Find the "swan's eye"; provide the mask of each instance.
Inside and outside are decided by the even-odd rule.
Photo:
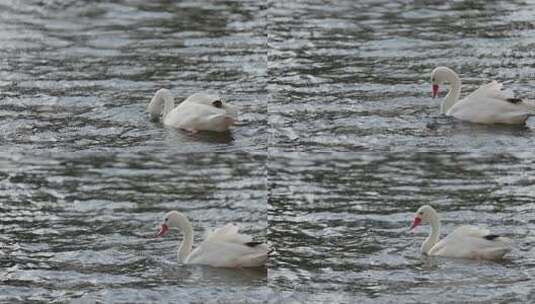
[[[435,82],[435,78],[433,76],[432,81],[433,82]]]
[[[217,108],[222,108],[222,101],[220,100],[216,100],[212,102],[212,105]]]
[[[165,222],[169,221],[168,220],[168,218],[165,218]]]
[[[424,214],[423,210],[422,212],[419,212],[419,213],[422,217]]]

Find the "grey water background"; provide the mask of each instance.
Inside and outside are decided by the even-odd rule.
[[[177,209],[183,212],[191,219],[196,243],[202,240],[205,232],[231,222],[237,223],[245,233],[253,235],[257,240],[266,241],[267,224],[265,155],[241,153],[236,154],[216,153],[176,154],[166,160],[149,155],[127,154],[80,154],[28,158],[24,156],[0,157],[0,303],[239,303],[246,300],[252,303],[262,303],[273,294],[267,287],[267,269],[222,269],[200,266],[177,264],[177,246],[182,237],[177,231],[171,231],[166,237],[154,238],[166,212]]]
[[[535,100],[535,59],[533,48],[535,44],[534,1],[488,1],[484,0],[444,1],[337,0],[333,1],[305,0],[301,1],[273,1],[269,15],[269,66],[271,101],[269,105],[269,118],[273,140],[270,145],[272,150],[327,151],[354,151],[371,150],[394,151],[443,151],[500,150],[513,151],[531,149],[534,135],[535,119],[530,119],[525,127],[486,126],[464,123],[439,115],[439,105],[447,88],[443,85],[441,98],[433,100],[431,96],[430,74],[433,68],[440,65],[448,66],[459,72],[464,82],[462,96],[495,79],[504,83],[522,97]]]
[[[467,93],[494,77],[522,95],[532,99],[534,3],[517,1],[157,1],[5,0],[0,6],[0,302],[101,302],[146,303],[164,301],[190,303],[285,302],[385,302],[437,300],[477,301],[533,301],[533,164],[530,145],[534,126],[533,119],[524,127],[487,127],[461,123],[439,115],[439,100],[430,100],[429,72],[437,64],[447,65],[461,72]],[[205,231],[232,221],[275,247],[268,271],[226,270],[176,264],[177,233],[161,240],[152,238],[164,212],[178,208],[191,216],[198,242]],[[445,230],[462,223],[487,224],[518,241],[518,247],[504,264],[420,260],[417,250],[426,233],[425,226],[413,235],[406,231],[414,209],[432,199],[445,219]],[[193,135],[149,122],[144,110],[155,90],[168,87],[178,100],[200,90],[217,93],[240,109],[240,123],[231,133]],[[369,150],[500,151],[506,154],[283,154],[288,150],[354,151]],[[266,236],[266,196],[270,190],[270,233]],[[270,167],[270,188],[266,188],[266,167]],[[268,145],[274,155],[263,154]]]
[[[195,240],[200,241],[206,231],[234,221],[262,241],[266,241],[266,118],[267,106],[266,75],[265,18],[262,3],[255,1],[151,1],[7,0],[0,3],[0,219],[0,303],[149,303],[170,301],[176,303],[261,302],[273,294],[267,287],[266,270],[230,270],[178,265],[175,252],[181,238],[177,232],[161,239],[154,238],[163,216],[169,210],[178,209],[190,216],[196,234]],[[240,110],[239,126],[225,134],[202,133],[193,135],[149,122],[144,111],[154,92],[163,87],[170,89],[178,100],[198,91],[217,93]]]
[[[436,153],[388,153],[383,155],[368,153],[276,153],[272,155],[269,176],[270,197],[268,210],[270,231],[269,238],[275,240],[269,275],[269,284],[289,294],[298,291],[295,299],[304,303],[480,303],[530,303],[535,301],[535,185],[535,161],[532,153],[505,153],[501,154],[471,153],[440,154]],[[420,226],[413,234],[408,230],[415,212],[422,204],[431,204],[436,208],[442,218],[442,238],[460,224],[483,226],[514,240],[514,249],[503,261],[493,262],[421,257],[419,248],[431,229],[428,225]]]
[[[266,114],[267,110],[265,13],[260,1],[142,1],[18,0],[7,0],[0,2],[0,137],[2,150],[43,152],[58,151],[153,152],[157,150],[186,152],[209,151],[258,151],[266,148]],[[203,91],[220,94],[222,98],[239,108],[239,125],[229,134],[191,134],[163,127],[158,123],[150,123],[144,110],[152,96],[160,88],[171,89],[177,102],[196,92]]]

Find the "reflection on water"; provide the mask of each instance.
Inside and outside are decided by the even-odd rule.
[[[0,97],[2,104],[0,111],[0,137],[3,149],[16,152],[31,149],[35,151],[130,151],[151,152],[156,146],[181,151],[213,151],[260,150],[265,149],[267,99],[265,87],[266,57],[264,26],[266,22],[261,4],[253,1],[210,3],[195,1],[181,1],[177,3],[166,1],[125,1],[117,3],[71,0],[23,1],[11,0],[0,3],[0,53]],[[197,91],[215,92],[240,109],[240,125],[233,130],[231,138],[183,136],[158,124],[151,124],[144,111],[152,96],[160,88],[169,88],[179,101]]]
[[[535,198],[534,161],[531,153],[499,154],[458,153],[454,154],[392,154],[382,155],[363,153],[354,154],[342,153],[335,154],[283,153],[272,155],[269,173],[271,193],[269,207],[270,239],[276,240],[269,276],[269,283],[289,292],[295,289],[301,292],[307,303],[329,301],[376,303],[426,302],[430,299],[437,303],[478,301],[491,303],[502,302],[530,302],[534,300],[535,256],[534,242],[535,216],[533,212]],[[495,232],[515,240],[515,250],[502,262],[468,261],[436,258],[427,259],[420,256],[420,246],[428,233],[429,226],[422,226],[414,233],[409,232],[409,226],[415,211],[423,204],[433,204],[441,215],[443,236],[461,224],[487,225]]]
[[[275,2],[270,10],[269,55],[270,90],[273,94],[269,107],[270,123],[273,128],[272,145],[274,150],[317,150],[328,151],[389,150],[462,151],[478,149],[488,151],[530,149],[534,135],[535,119],[528,121],[527,128],[487,127],[468,125],[439,114],[439,99],[431,99],[430,73],[435,66],[446,65],[458,71],[464,81],[464,94],[493,79],[503,81],[521,96],[533,99],[533,65],[535,61],[532,50],[535,39],[532,22],[535,3],[520,1],[389,1],[385,0],[335,1],[306,0]]]
[[[179,209],[189,217],[194,229],[196,242],[201,241],[205,232],[230,222],[238,223],[245,233],[253,235],[260,240],[266,240],[265,232],[267,228],[265,176],[265,155],[206,153],[168,155],[167,159],[147,155],[127,154],[86,153],[74,155],[49,155],[45,157],[3,157],[0,161],[0,211],[2,218],[0,225],[0,302],[49,301],[67,301],[76,299],[86,303],[103,302],[145,303],[168,300],[174,302],[211,302],[215,297],[238,303],[245,298],[264,298],[268,295],[266,269],[244,270],[230,270],[177,264],[176,257],[178,243],[183,237],[173,233],[164,238],[156,239],[155,234],[164,214],[170,210]]]

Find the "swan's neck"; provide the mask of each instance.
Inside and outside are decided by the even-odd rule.
[[[191,225],[189,221],[185,217],[184,221],[181,222],[180,226],[180,230],[183,232],[184,238],[179,247],[178,252],[178,258],[179,262],[184,263],[191,252],[192,251],[193,241],[193,230]]]
[[[165,118],[170,111],[174,108],[174,100],[168,91],[164,90],[159,90],[152,99],[149,104],[147,109],[151,117],[151,119],[156,120],[160,118],[160,117]]]
[[[459,100],[461,91],[461,81],[459,77],[456,73],[452,71],[448,76],[446,81],[449,83],[449,91],[447,95],[443,101],[441,107],[441,112],[444,114],[448,112],[455,103]]]
[[[431,222],[431,232],[427,238],[422,245],[421,249],[422,253],[428,254],[432,247],[438,242],[440,234],[440,221],[437,216],[434,216]]]
[[[174,100],[171,98],[164,98],[164,105],[162,114],[162,118],[165,118],[174,107]]]

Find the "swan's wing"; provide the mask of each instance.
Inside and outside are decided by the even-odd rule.
[[[183,102],[189,102],[211,106],[212,106],[213,101],[220,100],[222,99],[217,95],[213,95],[202,93],[195,93],[184,100]]]
[[[506,101],[509,99],[514,99],[514,92],[511,90],[502,90],[503,84],[496,81],[493,81],[490,83],[482,86],[464,98],[467,99],[496,99]]]
[[[185,262],[189,264],[199,264],[208,265],[216,267],[255,267],[262,266],[267,261],[269,250],[266,244],[258,244],[254,246],[249,246],[241,244],[217,241],[204,241],[189,255]]]
[[[224,102],[222,102],[220,96],[216,95],[212,95],[201,93],[195,93],[187,98],[184,102],[189,102],[206,105],[214,108],[213,103],[213,102],[217,100],[221,101],[222,106],[221,105],[221,109],[225,111],[227,115],[235,119],[237,119],[237,109],[233,106],[228,103]]]
[[[164,119],[164,124],[175,127],[192,130],[219,131],[225,131],[234,123],[234,119],[228,116],[224,110],[219,108],[203,104],[188,102],[183,102],[171,111]]]
[[[469,244],[472,238],[481,238],[485,235],[490,233],[490,231],[474,226],[464,225],[457,228],[452,232],[444,238],[435,244],[430,251],[430,254],[434,253],[440,255],[446,255],[451,256],[451,254],[446,254],[446,252],[456,252],[455,254],[459,253],[461,249],[466,248]]]
[[[452,106],[446,114],[462,120],[480,123],[493,123],[520,124],[524,123],[527,118],[530,114],[535,113],[535,107],[530,107],[524,102],[514,97],[514,93],[510,90],[502,90],[503,85],[495,81],[482,86],[472,93]]]
[[[229,223],[224,226],[207,233],[205,237],[205,242],[227,242],[241,244],[252,242],[252,237],[244,234],[239,234],[239,227],[233,223]]]
[[[436,245],[432,247],[429,253],[431,255],[435,255],[451,257],[466,258],[500,259],[505,254],[510,251],[509,245],[507,239],[491,234],[489,230],[487,229],[466,225],[456,229],[445,238],[439,241]]]
[[[483,228],[475,226],[469,225],[462,225],[457,228],[451,233],[450,233],[447,237],[455,238],[467,236],[474,237],[479,237],[481,238],[487,235],[490,235],[490,230]]]
[[[250,236],[239,233],[239,229],[237,225],[233,224],[228,224],[224,226],[207,233],[205,239],[187,258],[186,263],[195,264],[200,264],[209,265],[217,267],[253,267],[262,266],[267,260],[269,249],[266,244],[258,242],[253,242]]]

